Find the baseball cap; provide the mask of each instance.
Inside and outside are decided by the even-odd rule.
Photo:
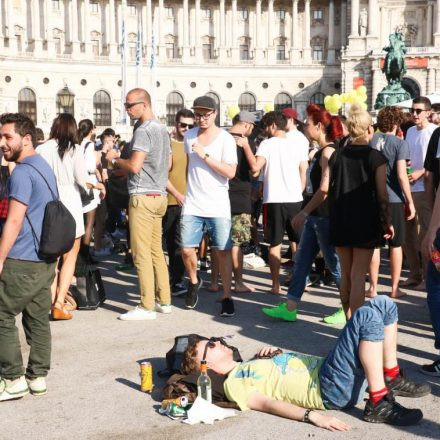
[[[285,108],[282,110],[282,114],[291,119],[298,121],[298,114],[296,110],[292,108]]]
[[[198,108],[213,110],[217,109],[216,108],[216,105],[215,100],[208,96],[202,96],[195,99],[192,107],[193,109]]]
[[[238,120],[241,122],[256,124],[256,116],[252,113],[248,111],[244,110],[238,113]]]

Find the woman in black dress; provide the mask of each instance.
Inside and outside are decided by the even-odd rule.
[[[386,188],[386,158],[378,151],[371,148],[369,143],[374,133],[371,116],[358,105],[354,104],[350,109],[347,125],[351,139],[351,143],[345,147],[338,150],[332,157],[334,161],[329,191],[330,241],[336,247],[341,266],[341,279],[340,292],[342,304],[348,319],[365,301],[365,278],[373,254],[374,248],[382,245],[385,238],[392,238],[394,232],[390,222],[390,216],[388,210],[388,198]]]

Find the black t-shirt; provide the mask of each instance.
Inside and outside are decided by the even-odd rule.
[[[432,173],[433,175],[434,187],[435,192],[439,186],[440,180],[439,159],[437,159],[437,152],[439,144],[440,138],[440,127],[437,127],[432,134],[428,145],[424,163],[424,168]]]
[[[332,167],[329,194],[330,242],[336,246],[374,248],[383,244],[383,229],[380,218],[380,209],[377,197],[375,178],[376,168],[388,162],[382,153],[366,145],[349,145],[335,153],[331,157]]]
[[[251,183],[250,168],[242,147],[237,146],[237,165],[235,177],[229,181],[229,193],[231,208],[231,214],[233,215],[245,213],[246,214],[251,214]],[[254,150],[253,145],[251,145],[251,149]]]

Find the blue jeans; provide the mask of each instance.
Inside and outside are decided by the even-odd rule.
[[[440,350],[440,272],[437,271],[433,263],[429,260],[427,270],[426,284],[427,296],[427,302],[435,337],[435,348]],[[440,249],[440,230],[439,228],[434,244],[437,249]]]
[[[329,409],[341,409],[355,406],[363,397],[367,384],[358,353],[360,341],[384,341],[384,327],[397,322],[398,317],[397,306],[388,296],[380,295],[365,304],[356,311],[345,327],[336,345],[324,361],[319,373],[322,397],[324,405]]]
[[[329,218],[325,217],[308,216],[304,224],[298,249],[295,258],[295,265],[293,266],[292,275],[287,295],[289,299],[297,301],[301,299],[307,282],[307,278],[311,270],[313,262],[320,249],[322,252],[327,266],[333,276],[337,286],[339,288],[341,276],[341,270],[338,256],[334,247],[329,242]]]
[[[193,248],[198,247],[203,236],[205,225],[212,242],[211,248],[221,250],[230,250],[232,246],[231,233],[231,218],[204,217],[188,215],[183,215],[180,222],[181,226],[181,244],[183,248]]]

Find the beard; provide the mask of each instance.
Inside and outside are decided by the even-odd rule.
[[[13,150],[9,153],[4,153],[4,158],[9,162],[16,162],[20,155],[22,151],[22,148],[15,150]]]

